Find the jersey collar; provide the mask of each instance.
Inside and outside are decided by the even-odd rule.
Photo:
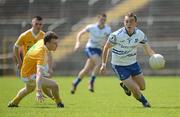
[[[101,30],[104,29],[106,24],[105,23],[103,28],[100,28],[98,22],[96,24],[97,28]]]
[[[123,28],[123,32],[127,34],[128,36],[132,36],[134,34],[136,34],[137,28],[138,27],[135,27],[134,32],[130,35],[128,33],[128,32],[124,26]]]
[[[33,28],[30,29],[32,34],[34,38],[38,37],[41,31],[38,32],[38,34],[35,34],[32,29]]]

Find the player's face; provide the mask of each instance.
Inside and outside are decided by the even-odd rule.
[[[48,49],[51,51],[55,51],[57,49],[58,43],[58,39],[51,39],[50,43],[49,41],[48,44]]]
[[[99,15],[99,20],[98,21],[100,25],[104,25],[106,21],[106,17],[100,16]]]
[[[36,19],[33,19],[32,22],[32,27],[36,30],[40,31],[42,28],[43,24],[42,23],[42,19],[41,21]]]
[[[137,22],[134,17],[131,17],[125,16],[124,21],[124,25],[125,27],[129,33],[133,33],[136,26],[137,26]]]

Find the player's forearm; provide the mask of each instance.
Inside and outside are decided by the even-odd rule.
[[[36,86],[37,90],[41,90],[42,88],[41,89],[42,85],[42,73],[38,70],[37,74],[36,75],[36,84],[37,88]]]
[[[50,51],[48,54],[48,63],[49,69],[51,69],[52,71],[53,66],[53,64],[52,66],[53,62],[52,53]]]
[[[109,52],[109,48],[108,48],[105,46],[103,50],[102,59],[102,64],[106,64],[108,59]]]
[[[107,41],[103,49],[102,60],[102,64],[106,64],[108,60],[109,53],[109,49],[114,46],[112,45],[114,44],[112,44],[108,41]]]
[[[148,55],[151,56],[156,53],[150,48],[149,50],[148,48]]]
[[[81,34],[80,36],[79,32],[76,38],[76,43],[80,43]]]
[[[86,32],[86,30],[84,29],[78,33],[76,39],[76,43],[80,43],[81,36],[85,34]]]
[[[13,53],[15,57],[17,64],[22,63],[22,61],[19,55],[19,47],[14,46],[13,51]]]
[[[156,53],[154,51],[147,43],[145,46],[144,44],[144,49],[145,53],[149,56],[151,56]]]

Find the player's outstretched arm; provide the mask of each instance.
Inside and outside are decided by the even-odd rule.
[[[147,54],[149,56],[153,56],[151,55],[155,54],[154,50],[152,49],[148,43],[144,44],[143,43],[143,47],[146,55]]]
[[[109,50],[113,45],[108,41],[110,40],[108,40],[105,45],[103,49],[102,60],[102,64],[100,70],[100,74],[104,74],[106,70],[106,66],[108,59],[109,54]]]
[[[37,66],[36,80],[36,98],[38,102],[43,102],[44,100],[43,94],[42,91],[42,79],[44,70],[42,66],[38,65]]]
[[[74,49],[76,52],[80,47],[80,42],[81,36],[85,34],[86,33],[86,29],[84,29],[80,31],[77,35],[76,39],[76,43]]]
[[[50,78],[51,78],[53,73],[53,62],[52,53],[50,51],[48,54],[48,63],[49,71],[48,69],[49,77]]]
[[[17,64],[19,70],[20,68],[21,70],[22,62],[19,52],[19,47],[15,45],[14,44],[13,50],[13,54],[15,58],[16,66]]]

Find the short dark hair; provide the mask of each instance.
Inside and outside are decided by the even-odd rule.
[[[101,16],[106,18],[108,16],[104,13],[99,13],[98,16]]]
[[[39,21],[42,21],[44,19],[40,16],[35,16],[31,19],[35,19]]]
[[[137,23],[137,17],[134,13],[130,12],[129,12],[124,16],[133,17],[134,17],[134,18]]]
[[[50,42],[52,38],[53,39],[58,39],[58,37],[55,32],[51,31],[49,31],[45,33],[44,42],[45,45],[47,43],[45,42]]]

